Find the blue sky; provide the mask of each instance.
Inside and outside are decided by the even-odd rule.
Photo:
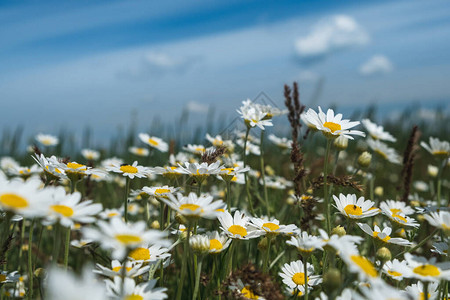
[[[348,109],[374,103],[384,106],[393,102],[408,105],[417,101],[426,106],[437,103],[447,105],[450,94],[450,3],[446,1],[232,1],[130,1],[0,1],[0,97],[3,108],[0,112],[0,127],[22,125],[32,134],[40,131],[56,133],[60,127],[76,130],[88,125],[101,134],[110,134],[117,126],[130,124],[131,112],[136,111],[136,121],[139,127],[146,128],[155,115],[165,122],[171,122],[179,116],[183,107],[202,119],[211,105],[218,111],[233,115],[242,100],[254,97],[263,91],[281,106],[283,84],[299,80],[303,99],[308,104],[319,80],[323,82],[323,90],[317,103],[325,107],[332,104]]]

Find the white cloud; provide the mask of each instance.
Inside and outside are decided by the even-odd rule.
[[[209,106],[205,104],[194,101],[190,101],[186,103],[186,109],[191,112],[202,113],[207,113],[208,111]]]
[[[382,55],[376,55],[372,57],[367,61],[360,66],[359,71],[362,75],[371,76],[369,75],[383,74],[391,72],[393,68],[392,64],[388,58]]]
[[[302,57],[307,58],[324,56],[338,50],[366,44],[369,40],[369,36],[366,32],[352,17],[344,15],[337,15],[330,18],[324,19],[315,25],[312,31],[306,37],[298,38],[295,42],[295,47],[298,54]]]

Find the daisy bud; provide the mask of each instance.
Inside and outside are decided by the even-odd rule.
[[[37,268],[34,272],[34,276],[38,278],[42,278],[42,279],[46,278],[47,274],[46,270],[42,268]]]
[[[275,171],[274,170],[271,166],[267,165],[265,168],[265,171],[267,175],[271,176],[275,175]]]
[[[210,247],[210,241],[208,237],[207,236],[199,235],[195,235],[190,238],[189,244],[190,243],[191,248],[195,254],[199,255],[203,255],[209,253]]]
[[[437,177],[439,169],[437,169],[439,168],[433,165],[428,165],[428,175],[431,177]]]
[[[257,246],[259,250],[264,252],[267,251],[268,247],[268,241],[267,237],[264,237],[258,244]]]
[[[375,195],[379,196],[379,197],[383,196],[384,192],[384,190],[382,186],[377,186],[374,190]]]
[[[345,150],[348,146],[348,138],[343,136],[340,136],[334,140],[334,146],[339,150]]]
[[[288,205],[294,205],[296,202],[294,198],[292,197],[288,197],[286,201]]]
[[[363,168],[367,168],[370,164],[371,162],[372,156],[369,152],[365,151],[359,156],[357,161],[359,166]]]
[[[334,291],[340,288],[342,284],[341,274],[339,270],[334,268],[330,268],[323,276],[323,284],[327,293],[330,294]]]
[[[390,251],[389,249],[385,247],[380,247],[376,253],[376,257],[381,261],[384,263],[385,262],[391,260],[392,256]]]
[[[152,222],[150,226],[152,229],[160,229],[160,226],[159,221],[156,220]]]
[[[338,225],[337,227],[336,225],[336,227],[332,229],[331,234],[333,235],[335,234],[341,237],[345,235],[346,235],[346,231],[344,227]]]
[[[186,225],[188,223],[186,218],[182,215],[177,213],[175,217],[176,221],[180,224],[182,224]]]

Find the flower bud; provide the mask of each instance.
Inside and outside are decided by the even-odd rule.
[[[382,186],[377,186],[374,190],[375,195],[379,196],[379,197],[383,196],[384,192],[384,190]]]
[[[323,276],[323,284],[325,289],[328,294],[330,294],[334,291],[340,288],[342,283],[341,274],[339,270],[334,268],[330,268]]]
[[[348,138],[344,136],[340,135],[339,137],[334,140],[334,146],[339,150],[345,150],[348,146]]]
[[[439,168],[433,165],[428,165],[428,175],[431,177],[437,177],[439,169],[437,169]]]
[[[176,221],[180,224],[182,224],[186,225],[188,223],[186,218],[182,215],[177,213],[175,217]]]
[[[203,255],[209,253],[210,246],[210,242],[208,237],[203,235],[195,235],[190,238],[190,239],[189,243],[192,250],[195,254],[199,255]]]
[[[156,220],[152,222],[150,226],[152,229],[160,229],[160,226],[159,221]]]
[[[259,250],[264,252],[267,251],[268,247],[268,238],[266,237],[264,237],[258,244],[257,246]]]
[[[391,260],[392,256],[390,251],[389,249],[385,247],[380,247],[376,253],[376,257],[381,261],[384,263],[385,262]]]
[[[366,168],[370,165],[372,157],[372,156],[369,152],[365,151],[359,156],[357,161],[359,166],[362,168]]]
[[[331,234],[333,235],[335,234],[341,237],[345,235],[346,235],[346,231],[344,227],[338,225],[337,227],[336,225],[336,227],[332,229]]]

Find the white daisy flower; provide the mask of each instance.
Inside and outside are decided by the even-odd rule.
[[[425,299],[424,288],[423,283],[420,281],[415,284],[410,285],[405,288],[405,291],[408,296],[413,297],[414,300],[421,300]],[[431,282],[428,286],[428,297],[426,297],[430,300],[435,300],[437,299],[439,295],[438,284],[437,282]],[[444,294],[443,297],[445,296]]]
[[[257,107],[252,105],[244,105],[238,110],[237,111],[241,116],[245,123],[249,128],[257,126],[262,130],[265,130],[264,126],[273,126],[271,119],[271,117],[267,115],[267,112],[264,112]]]
[[[157,197],[162,197],[167,198],[169,194],[173,194],[179,190],[179,188],[174,187],[165,185],[164,186],[146,187],[148,186],[143,187],[142,190],[144,192],[150,196]]]
[[[350,272],[357,273],[361,281],[366,279],[373,280],[378,280],[378,273],[374,265],[370,260],[356,252],[352,249],[341,249],[339,255],[343,260],[346,264]]]
[[[440,140],[436,138],[430,137],[429,140],[429,144],[424,143],[423,141],[419,144],[434,156],[439,157],[446,159],[450,154],[450,143],[447,141],[440,141]]]
[[[133,249],[138,247],[144,243],[155,245],[167,246],[171,244],[166,238],[166,233],[158,230],[146,230],[146,225],[144,221],[140,221],[135,223],[126,223],[120,218],[112,218],[108,223],[101,221],[97,222],[98,228],[86,227],[82,228],[83,238],[90,239],[94,241],[98,241],[103,249],[108,250],[112,250],[112,255],[114,259],[122,259],[126,254],[129,249]]]
[[[352,299],[379,300],[383,300],[402,299],[406,300],[403,291],[397,289],[387,284],[381,280],[371,282],[369,285],[361,285],[360,290],[362,293],[363,297],[359,297],[355,296]]]
[[[187,197],[184,196],[179,192],[176,197],[171,194],[168,194],[168,199],[162,198],[160,199],[164,202],[179,213],[188,218],[195,219],[202,217],[203,218],[212,219],[217,218],[220,212],[216,210],[223,207],[223,201],[221,200],[213,201],[213,197],[208,195],[201,195],[199,198],[195,193],[191,192]]]
[[[253,238],[259,237],[260,235],[259,231],[255,230],[250,226],[248,226],[249,218],[239,211],[237,209],[234,214],[234,217],[227,211],[219,214],[218,219],[220,223],[220,227],[224,232],[227,236],[233,239],[245,239],[245,240]]]
[[[143,166],[138,165],[138,161],[133,161],[135,162],[131,165],[126,164],[122,165],[115,165],[107,167],[105,168],[109,171],[115,172],[116,173],[120,173],[124,176],[126,176],[132,179],[135,177],[139,178],[143,178],[147,177],[150,172],[149,169]]]
[[[159,167],[149,168],[149,169],[153,174],[157,175],[161,175],[166,178],[170,180],[176,180],[183,174],[178,171],[179,167],[173,166],[166,166],[164,167]]]
[[[284,284],[285,284],[291,288],[296,288],[300,286],[305,286],[306,278],[308,286],[314,286],[320,284],[322,280],[319,275],[314,275],[314,268],[312,264],[307,263],[307,272],[305,277],[304,269],[304,265],[301,260],[297,260],[290,263],[283,264],[282,270],[279,274],[282,279]]]
[[[292,236],[290,240],[286,241],[287,244],[296,247],[298,251],[305,254],[309,254],[313,252],[313,251],[317,249],[322,250],[325,243],[322,239],[316,236],[308,235],[307,231],[303,231],[302,233],[297,236]]]
[[[320,229],[319,228],[319,232],[322,240],[324,244],[323,246],[327,245],[333,248],[337,251],[337,254],[339,254],[341,250],[346,251],[350,251],[347,249],[351,249],[351,251],[356,252],[358,251],[356,245],[361,243],[364,239],[363,238],[359,236],[347,235],[340,236],[336,234],[334,234],[330,236],[324,230]]]
[[[291,235],[298,231],[298,227],[294,224],[284,225],[280,225],[279,220],[274,218],[270,219],[266,217],[258,218],[250,218],[250,222],[249,225],[254,227],[257,230],[259,230],[261,235],[276,235],[280,234]]]
[[[396,138],[391,135],[391,134],[385,131],[384,130],[383,126],[379,126],[368,119],[363,119],[361,122],[367,130],[371,138],[375,140],[383,140],[392,142],[396,142]]]
[[[146,144],[162,152],[167,152],[169,148],[167,143],[165,142],[161,139],[157,137],[151,136],[145,133],[140,133],[138,136],[141,141]]]
[[[372,150],[373,151],[384,159],[394,164],[401,164],[401,158],[394,149],[389,147],[385,144],[379,140],[374,140],[370,138],[366,140],[368,145]]]
[[[132,146],[133,147],[129,147],[129,152],[137,156],[145,157],[149,155],[150,152],[149,151],[147,148],[138,147]]]
[[[93,270],[93,272],[107,277],[113,278],[117,276],[121,277],[124,272],[126,277],[133,278],[141,275],[149,271],[150,266],[143,266],[143,264],[139,262],[135,262],[127,261],[125,263],[125,270],[123,270],[124,266],[117,260],[112,260],[111,265],[111,269],[103,266],[97,263],[96,265],[97,269]]]
[[[431,252],[437,253],[441,255],[448,256],[449,256],[449,252],[448,251],[449,247],[448,243],[444,242],[436,242],[438,243],[433,243],[433,249],[431,249]]]
[[[435,256],[429,260],[423,257],[416,256],[406,252],[404,256],[408,266],[404,273],[410,272],[404,277],[414,278],[418,279],[422,281],[433,281],[438,282],[441,280],[450,280],[450,262],[437,263]]]
[[[101,166],[104,168],[112,167],[114,166],[118,166],[122,165],[124,161],[120,158],[114,157],[106,159],[105,159],[101,162]]]
[[[231,238],[229,240],[225,234],[220,234],[216,231],[213,232],[207,232],[207,235],[209,239],[209,253],[213,254],[217,254],[222,252],[223,250],[227,249],[231,242]]]
[[[199,155],[203,155],[207,150],[205,146],[201,145],[193,144],[188,144],[184,146],[183,145],[183,150],[187,151],[187,152]]]
[[[95,150],[89,149],[82,149],[81,152],[82,155],[85,159],[90,160],[98,160],[100,157],[100,152]]]
[[[77,181],[85,176],[95,174],[100,176],[104,176],[104,171],[81,164],[74,161],[73,162],[69,162],[65,163],[61,162],[57,165],[57,168],[62,169],[70,180]]]
[[[82,239],[78,240],[72,240],[70,241],[70,245],[76,248],[82,248],[87,246],[91,244],[93,241],[89,239]]]
[[[284,150],[289,149],[292,147],[292,141],[285,137],[278,137],[273,134],[268,135],[268,139],[280,148]]]
[[[58,145],[59,141],[59,139],[55,136],[52,135],[39,133],[39,134],[36,135],[35,139],[41,144],[48,147],[50,146],[54,146]]]
[[[304,285],[299,285],[295,288],[292,288],[288,286],[285,286],[285,294],[289,297],[295,296],[295,293],[297,293],[297,297],[299,297],[304,296],[305,292],[305,288]],[[312,291],[312,286],[311,288],[308,284],[308,293],[311,289]]]
[[[219,174],[221,169],[224,167],[220,165],[220,161],[217,161],[209,165],[207,162],[200,163],[202,164],[197,163],[193,163],[185,162],[185,165],[183,166],[179,163],[179,167],[176,171],[179,173],[186,174],[192,177],[193,177],[199,181],[201,181],[208,177],[210,175],[212,175]]]
[[[391,238],[390,234],[392,233],[392,228],[388,227],[386,227],[382,230],[376,225],[374,226],[374,230],[372,230],[368,224],[358,223],[356,224],[366,233],[376,240],[383,243],[394,244],[404,246],[410,246],[413,244],[412,243],[405,239],[399,238]]]
[[[20,165],[14,158],[7,156],[6,157],[2,157],[0,161],[0,167],[3,171],[7,172],[11,169],[15,169],[20,167]]]
[[[60,164],[56,156],[52,156],[49,158],[45,157],[43,154],[39,155],[36,154],[36,155],[32,157],[43,170],[45,173],[49,175],[53,178],[67,179],[67,177],[64,170],[60,167]]]
[[[136,248],[129,253],[128,258],[138,262],[147,263],[152,263],[169,258],[171,255],[168,248],[162,247],[159,245],[151,245],[153,246],[145,245],[141,245]]]
[[[120,210],[116,209],[105,209],[101,212],[100,212],[98,216],[103,219],[107,219],[119,217],[120,219],[122,216],[122,214]]]
[[[221,135],[217,135],[214,137],[207,133],[206,135],[206,139],[215,147],[221,146],[225,146],[227,149],[231,149],[231,151],[234,147],[233,142],[230,140],[224,140]]]
[[[403,280],[405,271],[408,272],[407,274],[409,274],[409,269],[407,267],[407,261],[400,261],[397,259],[392,260],[394,261],[388,261],[384,264],[382,269],[383,273],[384,273],[393,279],[399,281]]]
[[[320,131],[328,138],[336,138],[341,135],[350,139],[353,139],[352,135],[365,136],[365,133],[357,130],[349,130],[361,123],[358,121],[351,122],[351,121],[346,119],[342,120],[342,114],[337,114],[335,115],[333,109],[328,109],[327,114],[323,113],[319,105],[319,113],[317,113],[311,108],[305,113],[302,119],[309,127],[313,125],[315,126],[315,129]]]
[[[0,271],[0,283],[3,284],[7,283],[11,283],[19,281],[20,277],[21,277],[18,271],[9,272],[7,271]]]
[[[337,208],[341,214],[348,218],[353,219],[359,219],[376,215],[379,213],[379,209],[372,206],[376,203],[369,200],[365,200],[363,196],[357,199],[355,194],[347,194],[346,196],[340,193],[339,198],[334,195],[333,196]]]
[[[115,276],[112,282],[110,279],[105,281],[106,285],[107,295],[111,297],[116,300],[155,300],[167,299],[167,293],[166,295],[167,288],[155,288],[157,280],[151,280],[137,285],[133,279],[125,277],[122,281],[121,277]]]
[[[403,226],[413,227],[417,227],[421,226],[416,222],[416,220],[407,216],[403,213],[401,212],[395,213],[385,206],[384,205],[381,209],[382,213],[388,217],[391,221],[400,226],[405,227]]]
[[[437,228],[439,228],[443,230],[448,234],[446,235],[450,235],[450,212],[442,210],[438,211],[440,212],[430,212],[430,214],[425,214],[424,217],[431,225]]]
[[[402,213],[405,215],[410,215],[415,213],[414,209],[407,205],[405,202],[401,201],[389,200],[387,200],[380,203],[380,209],[389,210],[394,214]]]
[[[252,289],[250,285],[244,285],[244,284],[240,278],[236,283],[230,285],[229,288],[237,294],[236,296],[246,299],[255,300],[255,299],[260,300],[264,300],[266,299],[262,297],[255,293]]]
[[[247,141],[246,145],[246,149],[245,154],[247,155],[251,154],[256,155],[260,155],[261,153],[260,146],[253,143],[254,142]],[[242,139],[238,139],[237,141],[236,139],[236,144],[242,148],[244,148],[245,141]]]
[[[222,179],[226,181],[237,181],[239,175],[249,171],[250,169],[250,167],[246,167],[236,166],[237,167],[224,168],[226,167],[221,168],[219,174]]]

